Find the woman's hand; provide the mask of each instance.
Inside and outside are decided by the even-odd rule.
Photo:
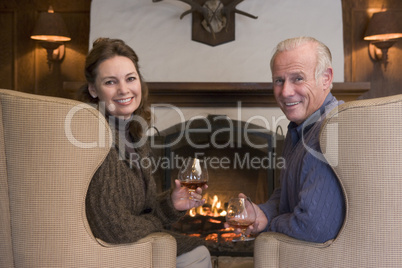
[[[178,210],[181,211],[189,210],[189,209],[203,205],[205,203],[205,199],[202,198],[202,191],[208,188],[209,187],[205,184],[202,188],[198,187],[195,191],[190,194],[189,189],[185,187],[181,187],[180,181],[179,180],[175,180],[175,187],[172,192],[171,196],[174,207]]]

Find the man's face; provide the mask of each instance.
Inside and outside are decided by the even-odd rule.
[[[310,115],[320,108],[329,92],[333,76],[331,68],[328,68],[323,74],[319,76],[317,82],[315,78],[316,57],[315,48],[316,44],[311,43],[307,43],[292,50],[281,52],[275,58],[272,72],[273,86],[275,98],[281,109],[289,120],[299,125],[305,121]]]

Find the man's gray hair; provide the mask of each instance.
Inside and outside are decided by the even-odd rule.
[[[329,49],[326,45],[312,37],[300,36],[302,37],[297,37],[284,40],[279,43],[274,50],[274,52],[270,62],[271,72],[273,68],[274,61],[277,55],[281,52],[288,51],[296,48],[302,45],[309,43],[313,43],[317,45],[316,48],[317,61],[315,71],[315,80],[318,81],[318,77],[323,74],[326,69],[332,67],[332,57],[331,53]],[[333,87],[331,83],[330,89]]]

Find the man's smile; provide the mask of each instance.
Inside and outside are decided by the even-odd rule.
[[[302,102],[300,101],[296,102],[285,102],[285,105],[288,106],[294,106]]]

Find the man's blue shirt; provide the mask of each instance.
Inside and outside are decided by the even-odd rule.
[[[319,134],[322,122],[322,118],[330,110],[340,104],[333,95],[329,93],[320,109],[299,125],[292,122],[289,124],[284,146],[283,155],[285,162],[285,167],[281,172],[280,181],[281,187],[275,190],[267,203],[258,205],[265,214],[268,220],[268,225],[265,231],[271,231],[283,233],[297,239],[321,243],[336,237],[344,221],[345,207],[342,190],[337,178],[330,166],[322,157],[316,157],[322,155],[319,143]]]

